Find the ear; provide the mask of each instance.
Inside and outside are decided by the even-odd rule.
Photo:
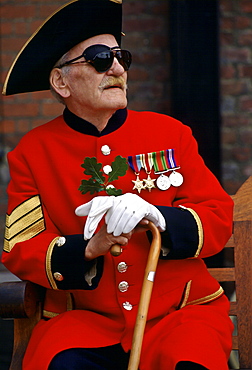
[[[51,71],[50,78],[50,83],[53,88],[58,94],[62,96],[62,98],[66,98],[70,96],[70,92],[64,76],[61,69],[59,68],[55,68]]]

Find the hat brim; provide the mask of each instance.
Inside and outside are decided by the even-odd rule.
[[[25,44],[14,61],[7,75],[3,89],[3,95],[11,95],[21,93],[47,90],[50,89],[49,79],[50,73],[56,62],[67,52],[73,47],[79,43],[91,37],[101,34],[113,34],[120,46],[121,40],[122,14],[122,6],[121,1],[111,0],[73,0],[60,8],[49,17],[45,21],[34,33]]]

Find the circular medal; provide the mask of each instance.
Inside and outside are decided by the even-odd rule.
[[[157,178],[156,183],[157,187],[161,190],[165,190],[169,189],[170,185],[171,187],[171,181],[170,183],[169,177],[163,174],[162,174]]]
[[[183,177],[180,173],[173,171],[169,177],[170,182],[174,187],[178,187],[182,185],[183,181]]]

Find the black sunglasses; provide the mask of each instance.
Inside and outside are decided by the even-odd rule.
[[[100,44],[95,44],[85,49],[83,53],[79,56],[75,58],[65,62],[55,68],[60,68],[74,64],[83,63],[89,63],[95,68],[98,73],[103,73],[109,70],[113,63],[115,56],[118,61],[123,67],[125,71],[129,71],[128,70],[131,64],[132,58],[131,53],[127,50],[123,50],[118,47],[109,48],[108,46]],[[77,60],[81,58],[84,57],[86,61],[81,61],[77,62]]]

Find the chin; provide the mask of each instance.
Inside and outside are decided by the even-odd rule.
[[[109,104],[106,106],[110,106],[110,108],[116,110],[120,109],[124,109],[127,105],[127,99],[125,98],[123,99],[115,99],[111,100],[110,104]]]
[[[103,91],[100,98],[97,102],[97,108],[100,109],[104,110],[113,111],[115,112],[116,110],[125,108],[127,106],[127,102],[126,91],[121,89],[110,89],[106,90],[103,90]]]

